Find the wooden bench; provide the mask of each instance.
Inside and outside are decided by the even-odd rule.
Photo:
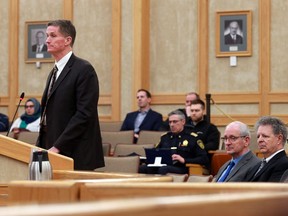
[[[158,182],[153,184],[143,183],[135,183],[131,184],[127,183],[86,183],[82,185],[80,189],[80,201],[91,201],[107,199],[113,199],[135,197],[169,196],[181,195],[204,194],[211,194],[224,193],[228,195],[231,193],[241,193],[254,191],[255,192],[265,192],[284,191],[288,192],[288,184],[272,183],[227,183],[223,184],[217,183],[175,183],[171,184]]]
[[[162,182],[171,183],[174,179],[170,176],[140,176],[142,177],[118,178],[111,178],[103,179],[105,178],[93,179],[64,180],[41,181],[13,181],[8,183],[8,189],[4,192],[6,192],[7,196],[3,205],[11,205],[33,203],[55,203],[76,202],[80,201],[80,190],[81,186],[87,183],[101,184],[106,183],[125,183],[129,182],[129,184],[134,183],[149,183]]]
[[[7,205],[8,201],[8,185],[6,184],[0,184],[0,206],[3,206]]]
[[[288,191],[282,192],[277,191],[273,192],[257,192],[252,192],[238,193],[222,194],[212,194],[181,196],[176,196],[164,197],[160,196],[156,197],[120,199],[94,202],[46,205],[28,205],[12,207],[4,207],[0,208],[0,215],[37,216],[52,215],[62,216],[66,215],[75,216],[89,216],[93,215],[118,216],[137,215],[146,216],[155,215],[156,211],[158,216],[172,216],[179,215],[183,216],[198,215],[215,215],[230,216],[232,211],[239,215],[251,216],[268,215],[286,215],[288,210],[287,201],[288,195]]]
[[[164,181],[169,182],[173,180],[174,179],[170,176],[159,176],[142,174],[134,173],[126,173],[106,172],[102,172],[84,171],[80,171],[60,170],[53,170],[53,180],[77,180],[98,179],[115,179],[136,178],[141,178],[146,177],[144,178],[148,179],[147,177],[154,180],[158,179],[160,181]]]

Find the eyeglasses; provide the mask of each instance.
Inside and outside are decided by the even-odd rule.
[[[169,121],[169,124],[173,124],[171,123],[175,124],[181,121],[182,120],[173,120]]]
[[[239,138],[243,138],[247,136],[237,136],[239,137],[233,136],[229,136],[231,137],[221,137],[221,140],[225,142],[229,141],[232,142],[236,142]]]
[[[25,109],[30,108],[34,108],[34,105],[25,105]]]

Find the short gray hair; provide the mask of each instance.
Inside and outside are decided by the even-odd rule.
[[[183,112],[179,110],[175,110],[173,111],[168,114],[168,118],[173,115],[178,115],[180,120],[184,120],[183,119],[185,120],[185,116]]]
[[[274,135],[282,135],[283,137],[283,143],[282,141],[283,146],[284,146],[287,140],[287,130],[286,126],[283,121],[282,122],[279,118],[271,116],[263,116],[256,122],[255,127],[256,132],[260,126],[263,126],[270,125],[272,128]]]

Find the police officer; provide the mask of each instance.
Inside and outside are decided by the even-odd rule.
[[[207,152],[211,150],[216,150],[219,148],[220,134],[220,133],[217,127],[213,124],[206,121],[204,117],[205,111],[205,102],[200,99],[196,99],[198,100],[193,100],[191,103],[191,113],[190,118],[186,123],[185,128],[192,132],[196,133],[202,139],[204,143],[205,149]]]
[[[139,172],[142,173],[155,174],[159,174],[164,175],[168,173],[174,173],[183,174],[188,173],[188,168],[186,167],[186,163],[194,163],[209,166],[209,160],[203,143],[196,133],[187,132],[184,128],[185,122],[185,115],[180,110],[175,110],[168,114],[169,121],[170,131],[162,135],[160,141],[156,146],[156,148],[169,148],[173,150],[172,159],[174,162],[172,166],[152,167],[147,167],[147,165],[143,165],[139,167]]]

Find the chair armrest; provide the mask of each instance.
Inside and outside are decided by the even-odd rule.
[[[188,163],[187,162],[186,167],[190,168],[189,169],[189,175],[209,175],[210,173],[208,169],[206,168],[204,168],[206,167],[198,164]]]

